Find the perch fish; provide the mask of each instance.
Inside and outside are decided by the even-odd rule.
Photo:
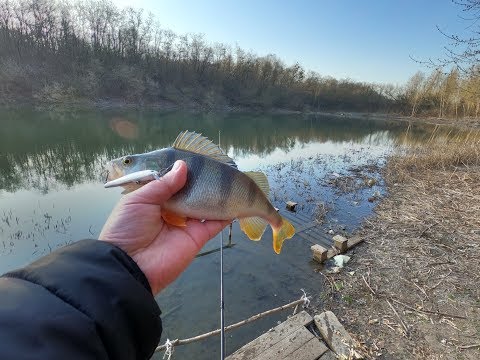
[[[142,154],[129,155],[110,161],[107,166],[108,173],[106,187],[123,186],[126,192],[132,191],[159,176],[163,175],[170,170],[176,160],[184,160],[188,168],[186,185],[163,205],[162,217],[167,223],[177,226],[185,226],[187,218],[211,220],[222,220],[239,219],[241,230],[252,240],[259,241],[269,223],[273,232],[273,248],[276,253],[280,253],[284,240],[292,238],[296,230],[289,221],[279,215],[268,199],[269,189],[268,178],[261,172],[243,172],[238,170],[234,161],[215,144],[199,133],[185,131],[179,134],[171,147]]]

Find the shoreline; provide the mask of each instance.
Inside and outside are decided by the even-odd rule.
[[[324,310],[332,310],[358,342],[359,349],[366,358],[395,359],[399,358],[418,359],[480,359],[480,292],[478,285],[480,270],[480,154],[478,148],[479,136],[469,139],[471,131],[461,143],[438,144],[438,148],[421,148],[429,150],[424,159],[406,155],[393,155],[388,161],[384,172],[388,194],[376,207],[374,216],[368,219],[356,234],[364,238],[365,242],[347,253],[353,258],[339,274],[323,273],[325,293],[321,295]],[[454,164],[449,152],[459,155],[454,145],[466,147],[459,152],[465,157],[454,160],[466,165]],[[445,163],[435,163],[439,158]]]
[[[148,103],[144,104],[114,99],[101,99],[97,101],[61,102],[56,103],[42,102],[32,102],[31,99],[0,99],[0,107],[8,108],[29,107],[33,107],[42,110],[60,109],[79,110],[97,110],[101,111],[116,110],[155,110],[164,112],[173,111],[190,111],[194,113],[207,112],[230,113],[239,113],[280,114],[287,115],[291,114],[313,116],[328,116],[342,118],[356,118],[368,120],[411,122],[411,123],[450,126],[466,129],[480,129],[480,118],[463,117],[458,119],[450,118],[441,118],[425,115],[423,116],[411,117],[396,113],[341,111],[343,110],[307,111],[303,111],[280,108],[275,108],[265,109],[252,107],[223,105],[219,106],[208,106],[195,102],[183,103],[175,103],[167,100],[154,103]]]

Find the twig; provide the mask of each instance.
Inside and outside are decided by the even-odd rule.
[[[229,331],[254,321],[263,317],[283,310],[292,307],[293,307],[306,302],[303,297],[301,299],[297,300],[285,305],[263,312],[253,316],[249,318],[236,323],[225,327],[225,332]],[[193,337],[185,339],[178,339],[171,341],[171,345],[176,346],[183,345],[202,340],[209,337],[219,335],[221,330],[219,329],[213,331]],[[155,353],[166,349],[166,345],[159,345],[155,350]]]
[[[468,349],[473,348],[480,347],[480,343],[475,344],[465,345],[457,346],[457,348],[462,349]]]
[[[320,271],[319,273],[327,280],[330,286],[332,292],[336,291],[335,290],[335,286],[332,281],[328,276],[324,274]]]
[[[399,319],[402,326],[404,330],[404,335],[407,336],[408,336],[408,329],[406,325],[393,306],[387,298],[386,301],[394,313],[398,318]]]
[[[433,227],[439,223],[437,222],[436,222],[432,224],[427,227],[422,231],[418,237],[422,237],[425,233]]]
[[[430,290],[432,290],[439,286],[452,272],[451,268],[450,270],[449,268],[449,272],[448,274],[443,276],[438,283],[431,287]]]
[[[421,309],[417,309],[398,300],[391,298],[391,300],[413,311],[423,313],[434,314],[440,316],[448,317],[453,318],[463,319],[467,319],[467,317],[458,315],[453,315],[440,312],[427,310]]]
[[[362,274],[362,278],[368,288],[373,295],[376,295],[376,293],[367,282],[364,276]]]

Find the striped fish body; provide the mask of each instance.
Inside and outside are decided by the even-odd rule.
[[[176,160],[182,160],[186,162],[188,170],[186,185],[165,204],[162,209],[162,216],[166,222],[178,226],[184,226],[187,218],[211,220],[226,220],[238,218],[242,229],[251,240],[260,240],[267,225],[270,224],[274,233],[274,250],[279,254],[284,240],[293,236],[295,231],[290,223],[279,215],[268,199],[269,186],[266,176],[260,172],[243,172],[237,169],[233,161],[222,152],[217,156],[191,151],[191,148],[184,149],[175,146],[143,154],[132,155],[111,161],[109,167],[109,180],[134,172],[148,169],[159,170],[165,170],[172,166]],[[133,184],[126,187],[128,191],[134,190],[137,186]],[[200,135],[187,132],[187,139]],[[217,147],[216,152],[221,150]]]

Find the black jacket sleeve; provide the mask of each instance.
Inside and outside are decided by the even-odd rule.
[[[159,309],[152,294],[147,280],[136,264],[128,255],[118,248],[105,242],[93,240],[84,240],[60,249],[24,268],[11,272],[0,277],[0,359],[60,359],[64,360],[85,359],[146,359],[150,358],[160,338],[162,328]]]

